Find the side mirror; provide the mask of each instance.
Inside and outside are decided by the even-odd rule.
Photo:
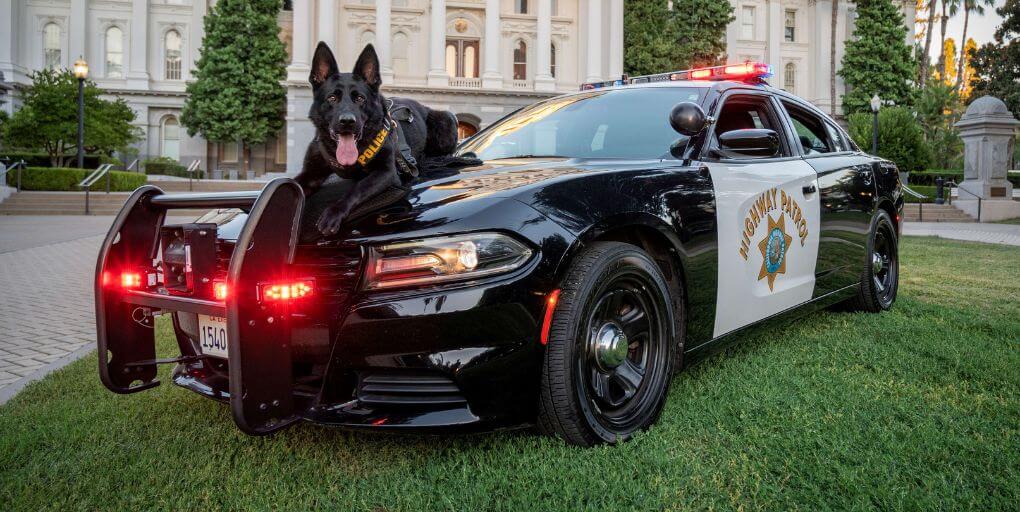
[[[780,140],[778,135],[774,130],[764,129],[741,129],[725,132],[718,136],[721,156],[731,158],[751,157],[764,158],[778,156],[780,149]]]
[[[706,125],[707,117],[702,108],[694,102],[682,102],[675,105],[670,112],[669,119],[671,127],[679,133],[688,137],[692,137],[702,131]]]

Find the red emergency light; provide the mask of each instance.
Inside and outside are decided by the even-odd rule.
[[[213,294],[215,299],[220,301],[224,301],[227,299],[229,292],[229,288],[226,282],[220,281],[214,281],[213,290]]]
[[[121,277],[121,286],[126,289],[130,289],[137,288],[141,287],[141,274],[136,272],[122,272]]]
[[[773,76],[773,71],[770,65],[763,63],[749,61],[744,63],[684,70],[658,74],[633,77],[625,76],[617,80],[601,82],[593,82],[582,84],[581,90],[592,90],[608,87],[657,82],[672,81],[699,80],[720,81],[729,80],[756,83],[760,83],[766,78]]]
[[[312,295],[314,290],[314,280],[310,279],[302,279],[289,282],[263,284],[259,286],[259,296],[261,301],[266,302],[281,302],[293,300],[302,299]]]

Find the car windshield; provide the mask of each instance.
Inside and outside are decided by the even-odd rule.
[[[662,87],[658,88],[624,89],[597,91],[554,98],[522,109],[495,124],[464,143],[458,150],[458,154],[474,153],[482,160],[535,157],[652,159],[670,158],[669,147],[679,136],[670,126],[668,119],[672,107],[679,102],[690,101],[700,104],[703,88]]]

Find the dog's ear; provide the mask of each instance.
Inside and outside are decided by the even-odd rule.
[[[379,68],[379,60],[372,44],[368,44],[363,50],[356,63],[353,70],[353,75],[357,78],[361,78],[373,88],[378,89],[381,85],[381,80]]]
[[[330,76],[339,74],[338,66],[334,56],[326,43],[320,41],[316,49],[313,59],[309,81],[315,87],[320,86]]]

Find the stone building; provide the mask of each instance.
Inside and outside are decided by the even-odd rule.
[[[380,56],[386,94],[413,98],[457,113],[463,137],[522,106],[562,92],[575,91],[582,82],[620,76],[623,71],[623,0],[288,0],[279,15],[280,33],[288,48],[286,126],[278,135],[253,150],[253,170],[297,172],[313,129],[306,118],[312,95],[307,81],[313,46],[320,40],[330,43],[343,70],[350,69],[364,44],[374,43]],[[203,35],[202,20],[213,0],[0,0],[0,70],[13,88],[2,108],[10,112],[18,107],[18,88],[29,84],[28,73],[46,67],[69,67],[79,55],[90,63],[90,77],[110,95],[124,98],[137,113],[136,121],[146,134],[138,149],[141,157],[168,156],[187,164],[198,158],[206,170],[239,168],[240,145],[214,143],[188,136],[178,120]],[[762,59],[778,70],[774,82],[826,108],[829,104],[828,69],[830,0],[732,0],[736,18],[726,32],[730,60]],[[853,28],[853,8],[844,0],[840,4],[837,59],[841,59],[843,42]],[[904,1],[907,19],[913,21],[913,1]],[[664,10],[673,6],[664,0]]]

